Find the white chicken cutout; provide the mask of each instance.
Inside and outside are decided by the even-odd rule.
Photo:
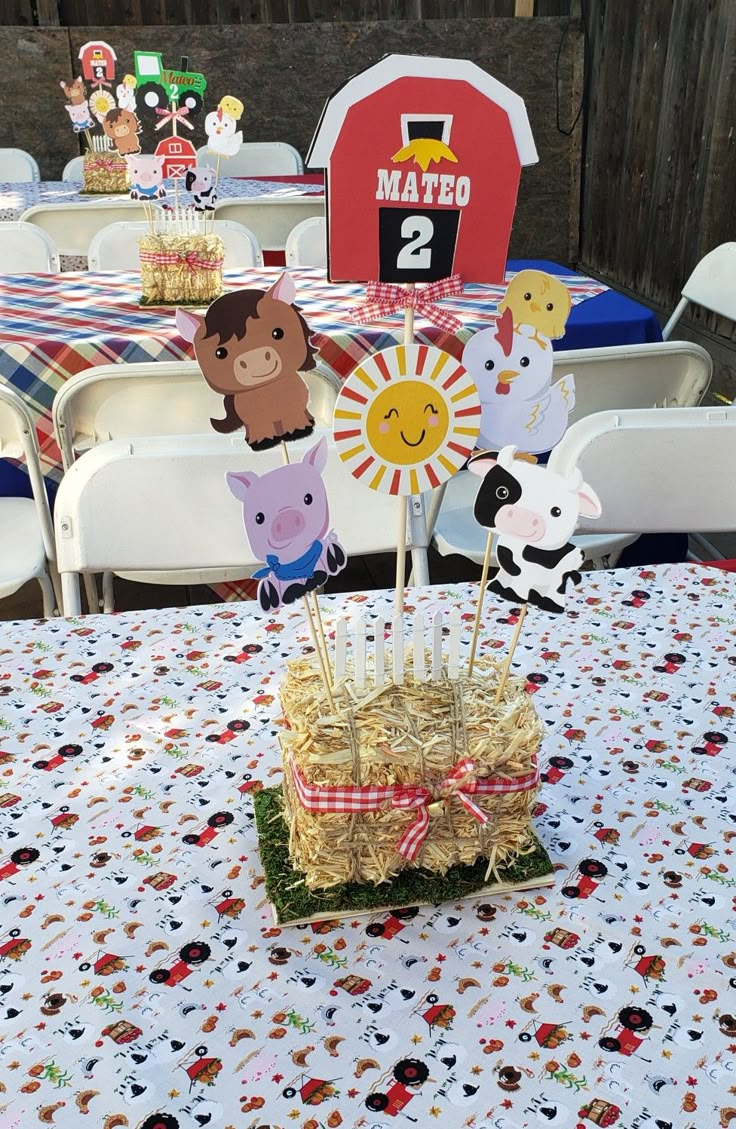
[[[496,451],[510,444],[527,453],[534,454],[549,451],[559,442],[567,427],[568,417],[575,404],[575,384],[573,374],[567,374],[552,386],[553,353],[551,342],[537,333],[533,326],[523,324],[514,326],[510,309],[506,309],[493,328],[480,331],[472,336],[463,350],[462,363],[473,379],[481,400],[481,424],[477,446]]]
[[[204,126],[208,141],[208,151],[222,157],[229,158],[237,154],[243,142],[243,132],[235,129],[244,109],[243,103],[238,99],[231,96],[227,96],[221,99],[217,109],[206,116]]]

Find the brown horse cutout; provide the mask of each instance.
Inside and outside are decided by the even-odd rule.
[[[227,434],[244,425],[246,442],[255,450],[263,450],[285,441],[307,436],[314,430],[314,420],[308,409],[308,389],[298,374],[315,368],[315,347],[309,344],[310,330],[294,303],[296,292],[291,276],[285,272],[269,290],[245,290],[228,293],[215,300],[204,316],[179,308],[176,315],[177,329],[186,340],[193,342],[197,361],[209,386],[224,396],[225,419],[211,419],[214,430]]]

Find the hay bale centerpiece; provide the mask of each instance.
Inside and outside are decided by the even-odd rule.
[[[416,679],[412,658],[408,658],[404,679],[358,689],[351,677],[336,682],[331,689],[336,709],[330,710],[316,665],[306,659],[290,663],[281,691],[285,730],[280,737],[284,766],[284,816],[289,832],[289,855],[309,890],[324,890],[346,883],[385,883],[410,866],[442,876],[453,866],[488,859],[487,877],[512,864],[521,855],[538,847],[530,822],[539,782],[537,757],[544,729],[519,679],[508,679],[500,703],[493,703],[502,668],[490,659],[479,660],[473,676]]]

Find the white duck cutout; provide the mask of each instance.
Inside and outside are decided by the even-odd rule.
[[[465,346],[462,361],[477,387],[481,404],[481,424],[477,447],[498,451],[511,443],[521,451],[532,454],[550,451],[559,441],[567,428],[568,416],[575,404],[575,386],[573,374],[567,374],[552,386],[553,353],[551,342],[537,333],[533,326],[523,324],[514,326],[510,309],[506,309],[494,327],[474,334]]]
[[[211,112],[206,116],[204,125],[208,140],[207,150],[219,156],[228,158],[236,155],[243,142],[243,132],[236,129],[237,123],[243,111],[243,105],[239,100],[232,97],[226,97],[221,100],[216,111]]]

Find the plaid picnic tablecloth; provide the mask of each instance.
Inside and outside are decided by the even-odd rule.
[[[40,204],[86,203],[97,202],[114,203],[127,198],[127,194],[97,195],[81,194],[81,182],[61,181],[60,182],[0,183],[0,222],[19,220],[27,209]],[[247,179],[220,177],[218,184],[218,196],[221,200],[242,197],[253,198],[261,196],[276,197],[290,197],[304,195],[323,195],[324,185],[308,183],[296,178],[291,182],[253,178]]]

